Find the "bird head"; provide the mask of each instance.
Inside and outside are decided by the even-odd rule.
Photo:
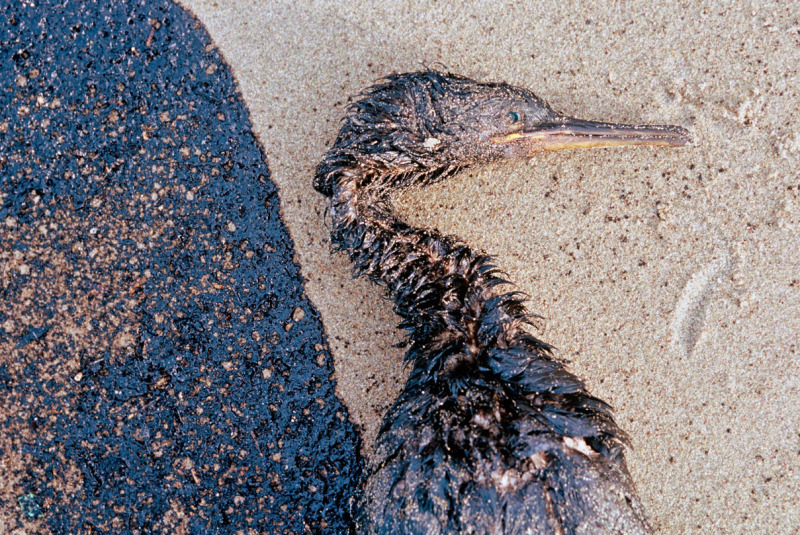
[[[314,188],[331,196],[338,168],[359,168],[363,187],[372,184],[394,187],[435,180],[467,166],[506,159],[528,158],[537,152],[575,148],[645,145],[681,146],[690,141],[689,133],[681,127],[662,125],[628,125],[581,120],[557,113],[543,100],[527,90],[503,83],[483,83],[459,76],[434,72],[417,72],[390,76],[384,82],[369,89],[351,105],[334,146],[317,169]]]

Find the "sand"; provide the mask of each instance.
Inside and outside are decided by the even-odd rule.
[[[634,437],[629,466],[654,525],[660,533],[797,533],[800,529],[800,273],[800,128],[798,124],[800,45],[800,4],[788,2],[718,5],[679,4],[574,2],[470,3],[463,5],[431,1],[349,4],[191,0],[183,3],[200,18],[234,70],[281,193],[282,210],[294,240],[310,298],[320,309],[335,357],[338,392],[363,432],[367,454],[383,413],[394,400],[405,378],[397,319],[377,286],[353,278],[345,256],[331,253],[323,198],[311,189],[313,169],[335,137],[347,98],[385,74],[436,66],[483,80],[505,81],[531,88],[558,110],[587,119],[681,124],[691,130],[695,143],[684,149],[636,148],[551,153],[523,162],[479,169],[432,188],[403,195],[397,202],[400,213],[417,224],[437,227],[494,256],[522,290],[531,295],[530,308],[544,317],[537,334],[554,345],[595,393],[616,407],[619,423]]]

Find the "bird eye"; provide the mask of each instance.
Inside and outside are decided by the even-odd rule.
[[[509,111],[508,114],[509,119],[514,123],[518,122],[520,120],[520,116],[518,112],[514,111]]]

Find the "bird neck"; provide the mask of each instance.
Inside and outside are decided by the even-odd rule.
[[[585,437],[597,451],[622,463],[621,445],[627,438],[614,422],[610,407],[587,392],[581,380],[566,370],[561,362],[553,358],[550,347],[527,332],[530,315],[525,311],[523,294],[507,290],[509,284],[494,265],[492,258],[475,252],[455,239],[431,230],[412,227],[394,215],[380,181],[392,177],[364,177],[357,166],[333,171],[324,164],[318,168],[317,180],[335,184],[331,189],[332,242],[352,258],[356,271],[385,286],[403,326],[409,331],[411,346],[405,356],[414,367],[396,407],[423,399],[432,400],[429,396],[457,398],[468,392],[493,390],[498,395],[533,403],[537,411],[548,423],[543,425],[558,435]],[[396,418],[390,412],[387,422]]]
[[[406,357],[435,376],[453,366],[471,365],[477,369],[485,359],[487,349],[508,348],[524,337],[528,345],[547,353],[548,346],[525,333],[524,326],[528,321],[520,293],[508,291],[507,281],[503,279],[490,257],[476,253],[454,238],[443,236],[434,230],[413,227],[393,214],[384,188],[379,185],[391,179],[364,177],[357,168],[340,172],[331,205],[333,242],[347,253],[354,263],[356,272],[384,285],[394,304],[394,310],[403,320],[401,324],[410,332],[411,347]]]

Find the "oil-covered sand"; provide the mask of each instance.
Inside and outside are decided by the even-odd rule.
[[[334,390],[333,365],[317,312],[306,296],[288,232],[280,217],[278,193],[229,68],[199,23],[177,5],[165,0],[147,2],[0,4],[0,67],[6,83],[0,87],[0,534],[140,533],[343,532],[347,529],[347,503],[359,476],[358,436]]]

